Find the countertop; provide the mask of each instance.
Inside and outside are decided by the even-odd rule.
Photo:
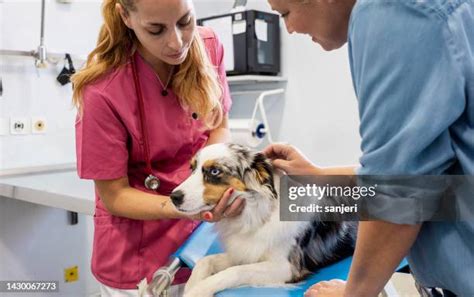
[[[0,196],[29,202],[41,205],[63,209],[79,213],[90,215],[94,215],[95,203],[94,181],[90,180],[81,180],[78,176],[76,170],[64,170],[66,171],[43,172],[31,174],[24,174],[6,177],[0,177]]]

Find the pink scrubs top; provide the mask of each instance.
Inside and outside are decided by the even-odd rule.
[[[83,117],[76,122],[76,142],[78,175],[83,179],[106,180],[128,177],[130,186],[145,192],[144,181],[146,177],[146,161],[144,155],[137,98],[134,86],[131,65],[127,64],[105,75],[103,79],[86,87],[83,94],[84,106]],[[145,277],[151,282],[153,273],[169,259],[170,255],[178,249],[193,231],[199,222],[188,220],[169,219],[146,221],[113,216],[107,211],[96,190],[96,206],[94,218],[95,227],[91,271],[101,283],[114,288],[123,289],[135,289],[137,284]],[[190,175],[189,162],[193,155],[206,144],[210,132],[203,129],[202,121],[192,119],[192,111],[185,111],[179,104],[175,94],[170,90],[166,97],[161,96],[162,87],[154,71],[137,52],[134,56],[142,90],[149,134],[150,153],[154,175],[160,179],[161,183],[158,193],[162,195],[169,195],[172,190]],[[222,104],[225,115],[229,112],[231,101],[223,61],[223,47],[210,29],[198,27],[199,31],[212,63],[216,66],[223,91]],[[175,282],[179,283],[185,281],[190,272],[182,269],[176,277]]]

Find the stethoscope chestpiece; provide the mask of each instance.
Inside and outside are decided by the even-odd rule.
[[[155,191],[159,188],[160,184],[160,180],[156,177],[150,174],[145,180],[144,185],[145,183],[145,187],[149,190],[151,190]]]

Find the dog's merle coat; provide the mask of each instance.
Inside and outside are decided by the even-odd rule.
[[[220,144],[207,147],[198,154],[191,164],[193,174],[170,195],[176,207],[183,212],[196,213],[213,208],[227,188],[233,187],[241,198],[246,199],[246,205],[241,215],[234,218],[226,218],[215,224],[226,253],[218,255],[209,256],[198,262],[186,287],[185,296],[206,297],[226,288],[244,285],[280,285],[299,281],[321,268],[351,255],[355,245],[357,224],[353,222],[322,222],[315,219],[310,222],[284,222],[279,220],[279,203],[278,199],[279,177],[269,160],[263,155],[240,145],[228,144]]]
[[[309,274],[315,272],[319,269],[336,262],[353,254],[355,244],[357,224],[350,222],[324,222],[313,220],[302,236],[298,237],[296,247],[291,252],[289,256],[289,260],[293,265],[293,282],[299,281]]]

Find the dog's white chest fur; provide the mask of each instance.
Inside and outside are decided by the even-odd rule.
[[[237,233],[221,239],[229,256],[233,259],[234,262],[239,264],[254,263],[269,260],[267,259],[283,258],[287,259],[290,252],[291,247],[296,244],[295,235],[303,231],[302,223],[298,222],[275,222],[274,220],[279,218],[276,212],[272,215],[272,219],[263,226],[253,232]],[[220,227],[225,228],[227,224],[223,223]]]
[[[287,259],[293,245],[296,244],[296,239],[301,232],[303,232],[308,222],[281,222],[279,216],[279,204],[277,200],[267,203],[263,203],[258,199],[255,201],[248,201],[245,209],[240,218],[231,220],[224,220],[216,224],[216,227],[227,254],[232,258],[235,263],[244,264],[265,261],[269,259],[282,258]]]

